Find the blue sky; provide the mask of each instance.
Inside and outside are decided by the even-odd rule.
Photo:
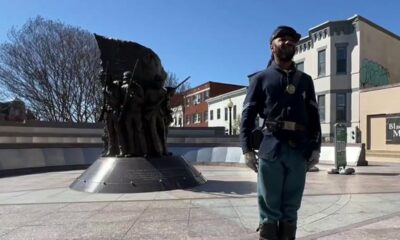
[[[333,1],[317,0],[296,1],[292,0],[280,1],[258,0],[119,0],[5,0],[0,0],[0,43],[7,41],[7,34],[12,26],[20,27],[30,18],[34,18],[39,15],[46,19],[57,20],[69,25],[77,26],[90,32],[139,43],[153,49],[160,57],[165,69],[176,74],[181,80],[190,75],[192,87],[208,81],[214,81],[244,85],[248,83],[246,76],[251,73],[264,68],[269,57],[268,39],[274,28],[279,25],[290,25],[304,36],[310,28],[327,21],[346,19],[356,14],[360,15],[393,32],[400,36],[400,1],[396,0],[375,1],[369,0],[337,0]]]

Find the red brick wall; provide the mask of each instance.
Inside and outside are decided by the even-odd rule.
[[[209,122],[204,120],[204,113],[207,112],[207,118],[208,116],[208,105],[204,98],[204,94],[202,93],[200,102],[196,104],[193,104],[193,94],[199,92],[204,92],[205,89],[209,88],[209,97],[213,97],[235,90],[245,87],[245,86],[236,85],[220,83],[212,82],[208,82],[198,86],[191,89],[184,93],[184,106],[183,104],[184,117],[183,121],[185,127],[207,127]],[[193,114],[201,114],[201,121],[198,123],[193,123]],[[190,120],[190,124],[187,124],[186,117],[189,116]],[[187,104],[187,99],[190,98],[189,104]]]
[[[225,93],[230,92],[244,87],[246,86],[228,84],[219,83],[211,82],[210,85],[210,97],[214,97]]]
[[[171,108],[172,107],[176,107],[182,105],[183,105],[184,97],[184,95],[180,93],[175,93],[177,94],[173,95],[170,101]]]
[[[208,126],[208,122],[204,120],[204,112],[208,110],[208,106],[203,97],[200,102],[201,103],[195,104],[193,102],[193,94],[204,90],[208,88],[209,88],[209,83],[206,83],[199,86],[193,88],[189,90],[185,93],[184,100],[184,126],[187,127],[206,127]],[[193,115],[195,114],[201,114],[201,122],[199,123],[193,123]],[[186,117],[189,116],[190,120],[190,124],[187,124]],[[187,103],[187,99],[189,98],[190,100],[188,105]]]

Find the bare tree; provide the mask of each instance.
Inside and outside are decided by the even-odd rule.
[[[8,97],[6,92],[2,91],[0,91],[0,102],[6,101],[6,100]]]
[[[165,86],[175,87],[176,86],[182,82],[177,78],[176,73],[168,72],[167,79],[166,78]],[[190,89],[191,87],[189,82],[190,80],[182,84],[176,91],[178,93],[182,93]]]
[[[7,42],[0,44],[0,86],[24,101],[32,112],[41,120],[68,122],[95,122],[101,100],[101,83],[96,79],[100,68],[99,51],[93,35],[87,31],[61,23],[57,21],[45,20],[41,16],[27,21],[19,30],[12,28],[9,33]]]

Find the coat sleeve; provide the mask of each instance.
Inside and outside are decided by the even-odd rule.
[[[306,105],[309,121],[309,128],[308,128],[310,140],[311,140],[311,151],[316,150],[320,151],[321,145],[321,130],[320,119],[319,115],[318,104],[316,100],[316,95],[314,86],[313,81],[310,76],[307,75],[307,76],[309,80],[308,82],[310,83],[308,88],[306,100]]]
[[[240,132],[240,140],[241,146],[243,153],[245,153],[253,150],[251,146],[251,132],[254,130],[256,117],[259,111],[260,107],[263,103],[264,95],[262,88],[262,78],[257,76],[250,77],[250,82],[245,99],[243,105],[242,117],[241,121]]]

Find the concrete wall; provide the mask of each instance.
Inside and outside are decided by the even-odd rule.
[[[102,144],[101,137],[103,133],[103,124],[84,124],[62,123],[44,122],[32,121],[24,123],[2,122],[0,120],[0,146],[6,144],[51,144],[49,145],[66,144],[70,146],[74,144]]]
[[[184,147],[176,148],[172,147],[171,149],[174,154],[181,155],[187,160],[193,163],[245,163],[244,157],[240,147],[233,147],[219,146],[217,147]],[[350,145],[346,147],[346,157],[348,166],[356,166],[368,164],[362,158],[362,149],[361,144],[356,144],[354,145]],[[334,156],[335,152],[334,153],[335,149],[333,145],[324,145],[321,150],[321,155],[320,164],[335,164]]]
[[[25,133],[25,141],[16,142],[16,138],[7,138],[8,140],[0,143],[0,176],[11,172],[11,174],[21,170],[32,170],[44,169],[49,170],[88,166],[92,163],[100,156],[102,149],[102,144],[100,138],[102,134],[102,125],[96,124],[88,124],[84,125],[74,124],[42,123],[12,124],[8,123],[0,123],[1,134],[10,136]],[[224,128],[220,127],[214,128],[171,128],[168,140],[169,150],[176,155],[181,155],[187,160],[194,163],[244,163],[244,159],[241,150],[238,136],[228,136],[224,135]],[[348,159],[349,165],[357,165],[361,149],[360,145],[353,145],[349,147]],[[321,163],[334,163],[333,154],[333,146],[322,146]],[[69,135],[69,139],[75,139],[66,143],[61,135],[57,138],[53,138],[54,134]],[[33,141],[36,135],[41,135],[42,141],[38,142]],[[83,137],[85,141],[78,141],[85,134],[91,137]],[[47,136],[48,140],[44,140]]]
[[[2,157],[0,160],[0,177],[1,171],[17,169],[38,168],[64,167],[73,166],[83,166],[92,164],[101,154],[101,148],[85,148],[38,148],[16,149],[0,149],[0,153]],[[245,163],[241,148],[237,145],[240,143],[236,139],[218,138],[193,138],[189,139],[181,138],[176,138],[169,141],[169,149],[173,154],[182,156],[188,161],[192,163]],[[347,165],[351,166],[356,166],[364,163],[363,159],[359,160],[362,153],[361,143],[357,145],[351,145],[346,148]],[[334,164],[334,147],[328,145],[321,148],[321,158],[320,163],[325,164]]]

